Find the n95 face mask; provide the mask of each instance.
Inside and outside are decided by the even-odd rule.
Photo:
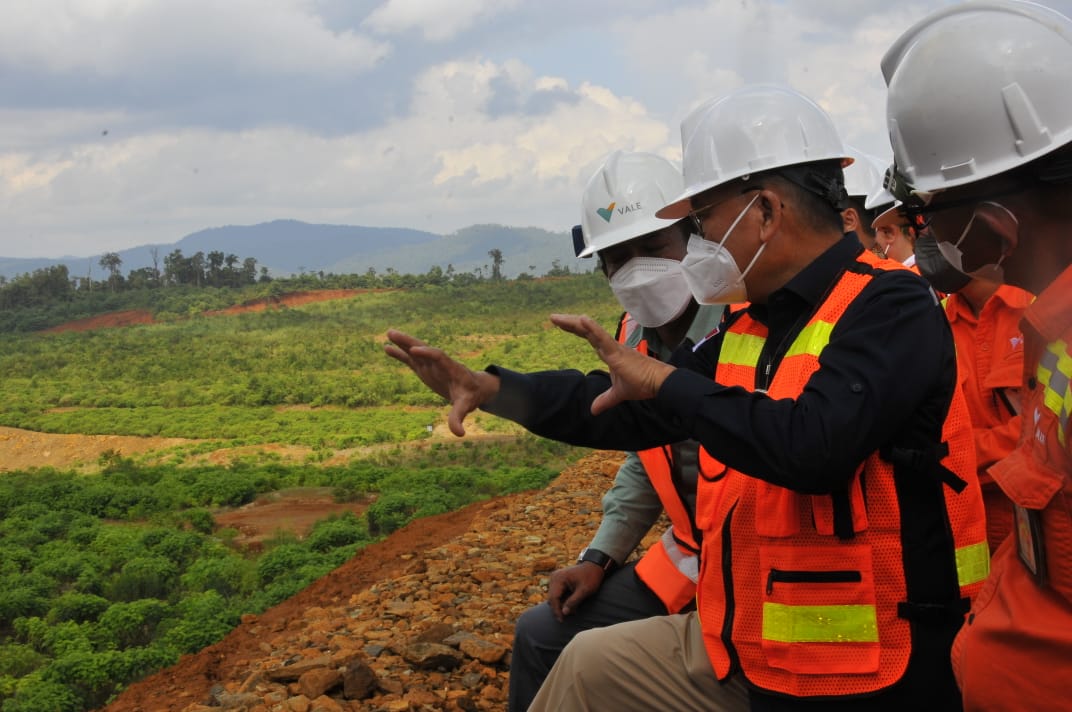
[[[619,302],[642,326],[652,328],[662,326],[674,320],[684,312],[693,297],[681,269],[681,263],[672,259],[648,257],[635,257],[618,269],[610,279],[610,286]]]
[[[680,264],[693,296],[700,304],[731,304],[747,301],[747,291],[744,279],[766,247],[766,243],[762,244],[744,271],[739,269],[733,256],[725,247],[726,241],[737,225],[758,198],[758,193],[737,216],[717,244],[697,235],[690,236],[685,257]]]

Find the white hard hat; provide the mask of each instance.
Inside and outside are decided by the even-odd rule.
[[[906,218],[900,213],[902,204],[900,201],[895,201],[892,206],[881,213],[872,221],[871,226],[872,230],[876,230],[881,227],[888,225],[893,225],[902,223]]]
[[[889,204],[895,201],[895,197],[886,186],[886,175],[895,170],[895,165],[889,165],[881,172],[879,180],[872,190],[867,196],[864,203],[865,209],[870,210],[881,206]]]
[[[681,124],[685,190],[656,214],[662,217],[684,218],[690,210],[690,198],[714,187],[760,172],[810,162],[840,159],[844,168],[853,161],[845,150],[830,117],[814,102],[796,91],[781,86],[760,85],[745,87],[703,104],[688,115]]]
[[[851,165],[845,168],[844,173],[846,193],[851,197],[866,197],[875,191],[876,187],[881,188],[885,172],[889,162],[883,162],[878,158],[846,144],[846,152],[854,159]]]
[[[915,192],[932,192],[985,179],[1030,162],[1072,141],[1072,20],[1047,7],[1017,0],[988,0],[965,3],[935,12],[906,31],[886,53],[880,65],[888,87],[887,121],[899,179]]]
[[[582,197],[582,231],[585,247],[577,256],[586,257],[606,248],[661,229],[675,223],[678,219],[663,219],[656,217],[655,212],[681,191],[683,183],[680,170],[670,161],[660,156],[648,153],[616,151],[609,155],[587,184]]]

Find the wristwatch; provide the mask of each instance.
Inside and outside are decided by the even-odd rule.
[[[593,563],[602,568],[604,572],[609,572],[613,570],[617,567],[617,562],[609,555],[597,549],[586,547],[580,554],[577,559],[577,563],[588,562]]]

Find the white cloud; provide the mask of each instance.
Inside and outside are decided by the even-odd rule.
[[[388,0],[367,17],[364,24],[374,31],[384,34],[393,34],[418,29],[427,40],[440,41],[450,39],[473,26],[479,21],[514,8],[519,4],[519,0]]]
[[[446,233],[479,221],[563,229],[576,221],[578,195],[596,161],[615,148],[668,152],[673,142],[669,126],[650,116],[643,105],[589,82],[573,88],[560,77],[539,76],[520,62],[448,62],[427,70],[416,80],[411,111],[388,126],[329,138],[296,127],[267,127],[231,132],[208,129],[160,130],[112,140],[103,137],[51,151],[0,153],[0,213],[19,215],[8,234],[52,236],[83,255],[137,244],[172,242],[193,231],[212,225],[254,223],[284,217],[318,222],[415,227]],[[538,114],[524,113],[524,99],[543,91],[556,91],[569,100]],[[487,111],[497,87],[509,86],[520,98],[517,111],[492,115]],[[5,245],[0,255],[39,255],[52,244],[36,237],[31,246]]]
[[[660,94],[668,103],[663,109],[678,119],[703,100],[748,83],[786,83],[816,100],[830,113],[845,141],[869,152],[882,155],[890,154],[885,127],[885,90],[878,63],[887,46],[906,28],[944,2],[891,3],[838,0],[789,0],[777,3],[713,0],[701,6],[689,6],[652,14],[643,24],[615,23],[613,31],[625,48],[622,52],[646,95]],[[674,83],[667,82],[667,77],[677,77]]]
[[[146,2],[135,0],[7,0],[0,30],[0,65],[23,66],[55,72],[108,78],[155,71],[168,75],[185,72],[190,67],[215,66],[219,72],[238,72],[250,75],[321,73],[348,74],[369,69],[388,54],[391,46],[350,31],[330,32],[305,0],[183,0],[179,2]]]
[[[877,60],[896,35],[945,0],[892,3],[875,0],[665,0],[548,0],[544,3],[492,0],[6,0],[0,34],[0,216],[0,256],[86,255],[143,244],[171,242],[204,227],[291,218],[316,222],[412,227],[446,233],[473,223],[494,222],[562,229],[576,222],[582,185],[603,155],[614,149],[645,150],[679,158],[678,121],[700,101],[753,81],[787,82],[817,99],[832,115],[847,144],[885,156],[884,93]]]

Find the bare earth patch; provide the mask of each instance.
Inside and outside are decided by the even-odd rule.
[[[123,327],[154,323],[153,314],[147,310],[127,310],[93,316],[69,322],[46,329],[44,333],[55,333],[71,331],[79,332],[105,328]]]
[[[349,512],[360,515],[368,508],[368,502],[338,503],[332,496],[332,489],[327,487],[309,487],[284,490],[263,496],[251,503],[236,509],[215,514],[214,518],[218,527],[236,529],[239,533],[234,543],[244,546],[257,545],[279,532],[291,532],[303,539],[308,534],[314,523],[333,515]]]
[[[347,298],[363,293],[393,291],[386,289],[336,289],[299,292],[257,299],[224,309],[204,312],[204,316],[232,315],[248,312],[255,312],[284,307],[293,307],[323,301]],[[125,310],[79,319],[46,329],[44,333],[57,333],[71,331],[79,332],[97,329],[123,327],[155,323],[152,312],[145,310]]]
[[[148,437],[109,435],[52,434],[0,426],[0,472],[43,467],[95,469],[100,455],[107,451],[115,451],[125,457],[146,452],[161,450],[196,441],[179,438]]]

